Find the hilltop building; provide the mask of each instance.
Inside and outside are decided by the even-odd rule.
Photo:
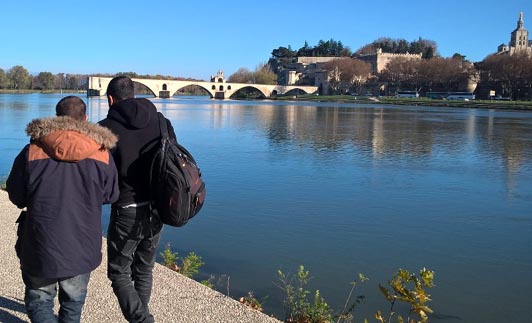
[[[507,54],[512,55],[518,53],[525,53],[532,56],[532,43],[529,39],[529,34],[528,30],[524,28],[523,12],[521,10],[517,23],[517,27],[511,34],[510,42],[508,45],[504,44],[499,45],[498,49],[497,54]]]
[[[387,53],[383,52],[381,48],[378,48],[375,53],[360,55],[355,57],[366,62],[371,65],[372,74],[375,75],[381,72],[391,60],[395,58],[418,59],[422,59],[422,53],[414,54],[407,53],[403,54],[399,53]]]
[[[298,57],[290,62],[284,62],[280,64],[275,61],[273,70],[277,72],[279,85],[288,85],[301,84],[319,86],[327,82],[329,75],[323,69],[324,64],[332,60],[340,58],[341,57]],[[384,52],[379,48],[374,53],[361,55],[354,57],[370,64],[371,68],[371,74],[375,75],[381,72],[393,58],[422,59],[422,53],[415,54],[405,53],[406,54],[394,53],[388,53]]]
[[[320,81],[316,81],[316,77],[320,79],[323,65],[327,62],[338,58],[340,57],[296,57],[287,62],[281,62],[271,61],[269,62],[278,76],[278,83],[281,85],[290,85],[299,84],[319,86]]]
[[[278,82],[282,85],[288,85],[301,84],[319,86],[321,94],[327,94],[328,91],[330,78],[335,77],[323,69],[324,64],[332,60],[340,58],[341,57],[298,57],[289,62],[274,62],[273,66],[278,76]],[[379,48],[374,53],[362,55],[354,57],[370,64],[371,68],[371,75],[375,75],[381,72],[392,59],[397,58],[418,59],[422,59],[422,54],[413,54],[407,53],[403,54],[385,53]],[[362,91],[366,92],[377,92],[369,88]]]

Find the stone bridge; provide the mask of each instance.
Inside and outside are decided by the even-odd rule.
[[[318,91],[318,87],[314,86],[294,86],[272,85],[259,84],[233,83],[226,82],[223,72],[219,71],[217,75],[211,77],[211,82],[200,81],[144,79],[132,78],[134,82],[144,85],[156,97],[168,98],[172,96],[179,90],[187,86],[198,86],[208,92],[211,98],[222,99],[228,99],[237,92],[245,88],[249,88],[257,90],[267,98],[274,97],[277,95],[284,95],[292,91],[296,93],[301,91],[307,94],[311,94]],[[102,96],[106,94],[107,87],[112,78],[92,76],[88,78],[88,87],[87,96]]]

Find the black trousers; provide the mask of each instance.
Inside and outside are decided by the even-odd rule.
[[[154,322],[154,318],[149,312],[148,304],[150,299],[153,279],[152,274],[162,227],[158,217],[150,217],[149,206],[144,207],[112,208],[107,238],[108,254],[108,276],[112,283],[112,287],[117,298],[123,314],[127,321],[132,323],[149,322]]]

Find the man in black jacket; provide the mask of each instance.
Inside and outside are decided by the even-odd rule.
[[[59,284],[59,322],[79,322],[86,295],[90,272],[100,265],[102,257],[101,250],[102,237],[101,230],[101,205],[115,202],[118,197],[118,180],[116,168],[108,150],[114,147],[117,139],[108,129],[86,121],[86,105],[79,97],[69,96],[60,100],[56,107],[57,117],[32,120],[25,130],[32,140],[16,158],[6,184],[10,200],[19,208],[27,208],[25,215],[19,218],[19,236],[16,246],[17,254],[20,258],[22,275],[25,286],[25,305],[31,322],[58,322],[53,312],[54,300]]]
[[[156,107],[147,99],[134,97],[134,88],[132,80],[127,77],[117,77],[111,80],[107,89],[107,96],[110,108],[107,117],[99,123],[111,130],[119,137],[118,145],[112,152],[115,159],[119,175],[120,198],[112,206],[107,238],[108,248],[108,275],[124,316],[130,322],[154,322],[154,318],[149,312],[148,306],[152,287],[152,273],[161,232],[162,225],[158,218],[151,215],[149,206],[150,196],[149,174],[151,157],[150,149],[154,147],[161,137]],[[170,122],[166,119],[170,136],[176,138]]]

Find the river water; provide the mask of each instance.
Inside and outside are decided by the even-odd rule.
[[[355,289],[355,295],[365,295],[366,301],[354,312],[357,323],[380,309],[386,312],[389,307],[378,289],[378,283],[385,284],[400,267],[417,273],[423,266],[435,271],[435,287],[429,290],[435,312],[430,321],[453,322],[530,322],[530,293],[532,286],[532,112],[380,105],[258,101],[217,101],[202,97],[176,97],[168,99],[151,99],[172,122],[180,142],[194,154],[202,170],[207,186],[207,201],[200,214],[183,228],[165,228],[161,248],[168,244],[182,256],[193,250],[205,260],[200,280],[214,274],[218,290],[237,298],[252,290],[258,299],[264,299],[265,311],[282,318],[282,295],[276,275],[278,269],[294,274],[300,264],[310,271],[312,278],[309,289],[317,289],[334,309],[343,307],[352,282],[360,271],[371,279]],[[24,129],[30,119],[53,115],[55,105],[62,95],[44,94],[14,95],[0,93],[0,176],[8,173],[14,157],[27,142]],[[87,98],[90,120],[97,121],[107,116],[107,101],[99,98]],[[109,216],[107,206],[103,211],[104,235]]]

